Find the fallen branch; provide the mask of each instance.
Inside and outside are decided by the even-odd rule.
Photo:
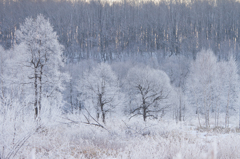
[[[63,117],[61,118],[71,121],[71,123],[77,124],[81,123],[89,125],[91,125],[95,126],[100,127],[108,131],[109,132],[111,132],[107,129],[94,118],[89,112],[85,107],[85,109],[88,114],[88,116],[90,116],[91,119],[95,121],[95,123],[91,123],[89,119],[85,114],[83,114],[86,120],[86,122],[80,121],[75,121],[67,117],[63,118]],[[70,123],[65,123],[68,124]]]

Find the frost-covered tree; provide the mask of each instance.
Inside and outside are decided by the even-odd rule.
[[[153,69],[148,67],[139,67],[135,66],[129,70],[128,74],[127,74],[125,86],[126,86],[126,91],[129,93],[130,107],[131,105],[130,112],[133,115],[130,117],[138,116],[138,115],[142,116],[144,121],[148,118],[156,118],[158,117],[160,112],[162,113],[161,116],[165,114],[165,109],[169,107],[170,107],[171,103],[170,100],[172,97],[173,91],[174,91],[170,83],[170,80],[166,73],[160,70]]]
[[[83,100],[86,108],[92,107],[92,106],[96,109],[97,119],[101,116],[103,124],[104,123],[106,122],[105,118],[107,113],[113,111],[113,109],[117,106],[121,104],[122,96],[120,92],[119,83],[117,79],[117,77],[108,64],[104,63],[100,63],[95,67],[90,70],[85,71],[83,75],[82,79],[80,79],[77,87],[78,91],[82,94],[81,96],[81,100]]]
[[[221,97],[220,99],[223,106],[223,108],[221,109],[225,110],[225,127],[228,128],[229,126],[230,109],[231,110],[235,110],[237,109],[238,97],[240,92],[239,91],[239,83],[238,70],[236,62],[234,57],[232,56],[230,56],[228,61],[220,62],[219,64],[221,72],[220,73],[221,78],[219,78],[221,85],[221,94],[220,92]]]
[[[15,156],[18,151],[23,145],[30,136],[30,131],[34,131],[35,126],[32,114],[30,115],[32,108],[28,105],[32,102],[28,100],[32,97],[31,86],[26,82],[29,82],[25,72],[29,71],[27,67],[22,67],[21,63],[21,59],[25,58],[24,54],[25,52],[25,47],[24,43],[19,45],[15,45],[13,49],[8,50],[4,50],[0,48],[0,124],[1,122],[0,130],[0,158],[11,158]],[[17,55],[22,52],[22,57]]]
[[[62,53],[63,51],[63,47],[58,41],[58,36],[57,36],[48,20],[45,19],[42,15],[38,15],[35,19],[31,18],[27,18],[24,23],[20,25],[20,29],[16,31],[16,35],[18,42],[22,43],[26,46],[24,52],[18,52],[18,59],[20,59],[22,67],[28,68],[28,72],[23,72],[28,79],[28,83],[33,86],[32,87],[34,91],[34,99],[33,99],[35,114],[35,118],[39,117],[42,107],[43,98],[47,99],[47,101],[53,104],[57,105],[61,99],[61,92],[63,89],[63,80],[67,79],[67,75],[60,72],[60,68],[64,66]]]
[[[205,126],[209,128],[209,118],[210,108],[215,104],[217,99],[216,96],[216,83],[218,79],[217,76],[217,70],[218,68],[217,63],[217,59],[213,52],[209,50],[205,51],[205,49],[197,54],[196,60],[191,63],[189,75],[187,81],[187,95],[190,102],[196,109],[196,113],[199,115],[200,112],[203,112],[205,116]]]
[[[174,115],[177,120],[182,121],[184,118],[184,116],[186,108],[185,101],[186,101],[185,96],[185,88],[187,76],[189,72],[189,68],[190,60],[184,56],[182,55],[172,55],[172,56],[164,58],[164,61],[161,63],[163,63],[161,67],[168,75],[170,79],[172,85],[176,87],[175,89],[176,91],[176,97],[177,99],[175,100],[176,104],[173,111],[175,112]]]
[[[219,116],[221,112],[225,112],[225,127],[227,128],[229,125],[230,110],[236,110],[236,106],[238,98],[239,90],[238,72],[237,65],[235,60],[231,55],[227,61],[222,61],[218,62],[216,57],[213,52],[209,50],[207,51],[203,50],[197,54],[196,60],[191,64],[190,71],[187,81],[187,95],[190,102],[196,109],[197,114],[203,113],[205,117],[205,126],[210,128],[209,122],[210,114],[211,112],[215,114],[215,126],[218,126],[218,122]]]
[[[80,92],[78,91],[76,86],[78,85],[79,79],[81,79],[83,76],[84,72],[95,67],[96,67],[97,64],[98,63],[92,60],[83,60],[79,63],[69,63],[64,67],[64,71],[69,73],[71,77],[71,80],[66,84],[66,88],[64,91],[64,100],[66,101],[64,109],[69,112],[74,113],[80,113],[81,109],[82,109],[83,105],[82,101],[77,98],[80,96]]]
[[[0,49],[0,99],[0,103],[1,101],[4,106],[5,104],[5,109],[8,105],[12,105],[13,100],[19,100],[19,102],[21,102],[25,100],[27,98],[23,97],[26,92],[27,87],[26,87],[25,83],[28,82],[24,79],[25,77],[24,71],[25,73],[29,70],[24,70],[24,67],[19,66],[19,58],[15,55],[20,53],[19,52],[23,53],[24,55],[25,45],[20,44],[22,45],[17,45],[13,48],[15,49],[5,50],[5,51]]]
[[[187,105],[187,101],[184,93],[180,87],[176,87],[174,88],[175,92],[175,95],[173,100],[172,101],[174,102],[174,106],[173,107],[172,106],[173,116],[177,123],[179,121],[184,121],[185,119],[186,114],[186,110],[188,110]]]

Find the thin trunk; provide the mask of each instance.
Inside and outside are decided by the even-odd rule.
[[[229,124],[229,91],[228,94],[228,98],[226,107],[226,111],[225,122],[225,128],[228,128]]]
[[[219,104],[215,103],[215,110],[214,114],[215,120],[214,118],[215,122],[214,120],[215,124],[214,122],[216,128],[217,126],[217,115],[218,105]]]
[[[179,121],[182,121],[182,103],[181,94],[180,96],[180,100],[179,113]]]
[[[38,120],[40,120],[40,115],[41,107],[42,93],[42,82],[43,68],[44,65],[40,64],[40,74],[38,78],[39,78],[39,90],[38,97],[39,95],[38,104]],[[41,53],[39,49],[38,51],[39,59],[41,58],[40,53]],[[45,55],[45,59],[47,62],[46,53]],[[40,47],[41,45],[41,39],[40,41]],[[41,64],[40,60],[39,61]]]
[[[103,109],[103,104],[101,102],[101,109],[102,117],[102,121],[105,125],[105,113]]]
[[[206,99],[207,101],[206,96],[206,90],[204,93],[205,99],[204,97],[204,102],[205,116],[205,125],[207,129],[209,126],[209,108],[207,104],[207,103]]]
[[[35,79],[34,83],[35,93],[35,100],[34,104],[35,114],[35,119],[37,119],[38,115],[38,106],[37,108],[38,100],[38,89],[37,80],[37,76],[36,67],[35,70]]]
[[[219,104],[217,102],[216,106],[217,104],[216,108],[215,115],[215,126],[218,127],[219,113]]]
[[[209,106],[207,104],[207,115],[206,113],[207,117],[206,115],[207,120],[205,121],[207,121],[206,126],[208,129],[210,127],[209,120]]]
[[[239,107],[239,130],[240,128],[240,105]]]
[[[102,120],[105,125],[105,114],[102,110]]]
[[[177,120],[176,121],[177,124],[179,120],[179,113],[178,108],[179,110],[178,106],[177,106],[174,111],[173,115],[173,119]],[[175,111],[176,111],[176,112],[175,113]]]
[[[101,109],[102,117],[102,121],[105,125],[105,113],[103,109],[103,105],[104,106],[102,102],[101,104]]]
[[[102,94],[99,94],[99,102],[98,100],[100,108],[100,109],[102,116],[102,121],[105,125],[105,115],[104,108],[103,110],[104,105],[102,101]],[[100,115],[99,111],[97,114],[97,115],[99,119],[99,113]]]
[[[99,112],[97,112],[97,120],[99,120]]]
[[[146,113],[146,108],[147,110],[146,105],[146,103],[144,97],[143,98],[143,117],[144,123],[146,120],[146,115],[147,117]]]
[[[200,128],[202,127],[201,124],[199,114],[199,104],[197,100],[197,106],[196,113],[198,116],[198,120]],[[195,99],[196,97],[196,93],[194,93]]]
[[[73,98],[72,95],[73,97],[72,91],[73,93],[72,87],[72,83],[70,83],[70,100],[72,115],[74,110],[73,105]]]
[[[219,112],[220,112],[218,107],[217,121],[217,127],[219,123]]]
[[[198,120],[200,128],[202,127],[201,124],[199,114],[199,107],[197,110],[198,118]]]
[[[146,121],[146,108],[144,106],[143,111],[143,120]]]
[[[39,86],[40,84],[39,89],[39,95],[38,106],[39,110],[38,111],[38,115],[40,115],[41,111],[41,107],[42,93],[42,78],[43,70],[42,72],[43,66],[42,64],[39,78]]]

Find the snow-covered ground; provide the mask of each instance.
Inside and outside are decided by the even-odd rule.
[[[54,122],[46,124],[29,138],[19,150],[14,158],[34,158],[38,159],[49,158],[65,158],[69,159],[74,158],[103,158],[101,159],[124,158],[144,159],[151,158],[186,158],[190,159],[195,158],[240,158],[240,135],[237,129],[233,128],[226,130],[222,128],[205,130],[207,129],[199,129],[196,121],[175,123],[175,121],[151,120],[144,122],[137,118],[131,120],[125,119],[117,119],[108,120],[104,128],[79,122],[84,120],[79,119],[79,116],[60,117]]]

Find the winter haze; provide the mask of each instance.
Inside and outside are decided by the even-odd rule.
[[[95,0],[0,0],[0,159],[72,159],[76,158],[113,159],[144,159],[155,158],[164,159],[168,158],[179,159],[211,159],[240,158],[240,83],[239,79],[240,49],[240,2],[236,0],[163,0],[159,1],[149,0],[117,0],[113,1]]]

